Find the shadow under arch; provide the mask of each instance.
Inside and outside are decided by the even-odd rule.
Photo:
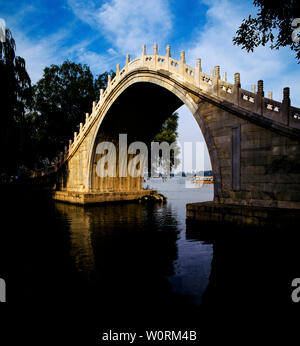
[[[96,178],[95,171],[96,166],[95,155],[96,144],[101,141],[111,141],[117,145],[119,133],[128,133],[128,143],[136,141],[141,141],[150,144],[161,125],[168,117],[181,106],[185,104],[191,112],[199,126],[205,140],[207,146],[214,175],[214,200],[218,201],[221,194],[221,175],[219,162],[216,147],[213,138],[200,113],[198,105],[202,101],[199,95],[193,94],[186,89],[184,85],[177,82],[169,77],[154,73],[150,71],[146,72],[135,71],[124,78],[116,88],[107,98],[107,105],[103,114],[96,124],[88,154],[88,172],[86,185],[89,191],[94,191]],[[134,189],[138,184],[133,184]]]

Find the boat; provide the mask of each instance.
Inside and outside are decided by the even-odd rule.
[[[192,183],[207,184],[213,184],[213,176],[194,176],[192,182]]]

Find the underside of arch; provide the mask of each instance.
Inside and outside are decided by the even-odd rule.
[[[126,133],[128,136],[128,144],[137,141],[141,141],[147,144],[149,149],[151,142],[165,120],[175,111],[184,104],[187,106],[194,116],[205,138],[210,156],[213,170],[216,176],[215,191],[215,197],[219,195],[220,187],[220,177],[218,165],[217,154],[213,140],[201,116],[198,111],[198,104],[201,100],[188,92],[168,79],[164,80],[160,76],[148,75],[144,74],[131,77],[118,91],[113,99],[102,121],[97,124],[91,148],[89,165],[88,182],[89,191],[96,192],[104,189],[106,191],[118,189],[124,191],[134,189],[138,190],[142,188],[142,182],[140,178],[99,178],[96,173],[96,165],[99,158],[95,151],[97,144],[104,141],[109,141],[115,143],[118,147],[118,137],[120,133]]]

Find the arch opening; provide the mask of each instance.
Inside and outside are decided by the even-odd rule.
[[[122,191],[139,190],[143,189],[143,181],[142,177],[122,177],[120,173],[122,164],[118,159],[119,151],[119,134],[127,134],[127,145],[137,141],[145,143],[148,148],[148,168],[150,164],[151,142],[163,124],[169,116],[183,106],[192,113],[199,126],[199,141],[203,141],[207,145],[210,158],[212,149],[207,142],[207,131],[206,136],[202,136],[204,123],[200,121],[197,112],[197,103],[185,91],[178,91],[175,87],[167,88],[157,81],[135,81],[126,86],[119,94],[110,106],[98,127],[95,133],[90,157],[89,188],[90,192],[109,191]],[[102,156],[96,152],[97,144],[106,141],[114,143],[117,149],[117,177],[101,177],[97,176],[97,163]],[[134,156],[128,155],[128,161]]]

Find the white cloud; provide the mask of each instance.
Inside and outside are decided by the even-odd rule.
[[[43,38],[39,40],[34,40],[29,38],[21,32],[17,30],[14,31],[14,36],[16,43],[16,53],[24,58],[26,63],[26,68],[30,76],[32,83],[34,83],[42,77],[43,69],[47,66],[52,64],[61,63],[62,57],[61,46],[68,33],[64,29],[52,35]]]
[[[115,56],[113,56],[111,52],[110,52],[103,54],[99,54],[82,47],[76,53],[78,62],[88,65],[92,71],[94,73],[99,74],[97,73],[102,73],[109,70],[114,67],[113,64],[115,60]]]
[[[103,54],[98,54],[92,51],[87,48],[94,38],[83,40],[68,47],[68,42],[70,35],[70,30],[61,30],[52,35],[47,36],[40,39],[34,39],[30,38],[26,35],[18,30],[14,30],[14,36],[16,43],[16,54],[23,57],[26,63],[26,67],[33,85],[42,77],[44,68],[53,64],[61,64],[64,60],[69,59],[80,63],[89,65],[93,73],[101,73],[112,68],[112,62],[114,59],[114,55],[111,50]]]
[[[172,15],[169,9],[167,0],[136,1],[118,0],[107,1],[99,7],[93,1],[71,0],[67,0],[75,14],[83,21],[102,32],[107,41],[120,53],[124,54],[129,53],[136,55],[140,55],[142,44],[151,45],[156,42],[164,45],[172,29]]]
[[[300,70],[293,53],[287,48],[276,50],[272,50],[268,47],[259,47],[255,49],[254,53],[248,53],[239,46],[233,46],[232,38],[243,19],[249,15],[249,4],[233,2],[229,0],[215,0],[207,3],[210,6],[206,14],[207,18],[207,22],[204,28],[199,29],[194,36],[193,42],[190,42],[187,51],[188,62],[194,65],[195,60],[199,57],[203,59],[202,64],[204,72],[209,73],[215,65],[220,65],[221,69],[227,72],[229,81],[233,81],[233,76],[235,72],[240,72],[242,87],[246,89],[250,89],[252,84],[256,84],[259,79],[264,80],[265,90],[266,95],[268,90],[272,90],[274,99],[282,101],[282,89],[287,86],[294,86],[299,85],[300,75]],[[295,88],[291,88],[291,97],[293,105],[300,105],[300,97],[298,92]]]

